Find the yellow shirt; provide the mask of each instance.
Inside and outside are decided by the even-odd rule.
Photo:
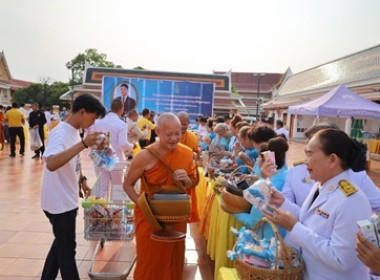
[[[138,120],[136,124],[139,129],[144,132],[147,128],[148,130],[149,128],[148,133],[145,139],[147,139],[149,140],[151,136],[151,130],[155,129],[155,126],[151,121],[144,117],[142,117],[142,118]]]
[[[23,113],[18,109],[16,108],[12,108],[5,113],[5,120],[8,121],[9,125],[9,127],[22,127],[25,121]]]
[[[197,153],[198,154],[200,153],[197,136],[192,132],[188,130],[181,136],[180,143],[190,148],[192,151]]]

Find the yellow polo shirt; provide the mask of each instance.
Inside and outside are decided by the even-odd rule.
[[[9,127],[22,127],[23,125],[24,116],[22,112],[18,109],[16,108],[12,108],[5,113],[5,120],[8,121],[9,125]]]
[[[149,128],[148,134],[147,135],[145,139],[147,139],[149,140],[151,136],[151,130],[155,129],[155,126],[151,121],[144,117],[143,117],[139,119],[136,124],[139,129],[144,132],[145,130]]]

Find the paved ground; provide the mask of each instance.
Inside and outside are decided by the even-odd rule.
[[[40,279],[43,264],[53,238],[50,224],[40,208],[40,194],[43,170],[43,160],[30,158],[34,155],[27,148],[25,156],[18,155],[14,158],[9,158],[9,145],[6,145],[4,150],[0,152],[0,280],[31,280]],[[213,279],[213,263],[206,253],[205,241],[198,232],[196,223],[189,227],[186,242],[185,266],[183,279],[204,279],[209,280]],[[106,242],[103,250],[98,255],[93,271],[105,273],[106,272],[121,273],[130,265],[135,253],[134,246],[134,241],[130,242]],[[84,239],[83,210],[80,206],[77,222],[77,253],[76,257],[81,279],[89,279],[88,272],[90,264],[97,242],[89,242]],[[83,155],[83,170],[89,180],[90,185],[95,184],[95,174],[90,161],[87,156]]]
[[[44,261],[52,240],[52,236],[50,224],[40,209],[40,192],[43,164],[41,160],[31,160],[32,153],[28,149],[24,157],[17,155],[15,159],[9,157],[9,145],[6,145],[4,150],[0,152],[0,261],[0,280],[24,280],[39,279]],[[213,279],[213,263],[205,252],[205,242],[197,231],[197,223],[189,229],[189,234],[186,240],[186,265],[183,279]],[[105,248],[98,256],[98,260],[95,270],[118,272],[130,265],[134,255],[134,243],[117,243],[106,242]],[[87,271],[97,242],[88,242],[83,237],[83,214],[81,208],[77,222],[77,235],[78,247],[76,259],[82,279],[88,279]],[[291,141],[287,159],[288,163],[304,157],[302,143]],[[88,158],[84,156],[84,173],[89,179],[90,186],[96,181],[93,169]],[[380,187],[380,162],[372,161],[372,168],[369,174],[376,184]]]

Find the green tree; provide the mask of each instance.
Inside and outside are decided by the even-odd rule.
[[[48,93],[47,92],[49,84],[51,80],[51,78],[47,77],[41,77],[40,80],[41,84],[43,88],[43,99],[41,103],[39,104],[43,107],[46,107],[47,105],[47,97]]]
[[[60,96],[65,93],[68,89],[68,84],[66,83],[60,82],[56,82],[54,83],[48,87],[48,91],[49,93],[47,99],[47,103],[50,107],[54,105],[58,105],[61,107],[66,106],[64,107],[70,108],[70,104],[66,101],[64,101],[60,100]]]
[[[235,86],[232,85],[231,90],[232,94],[239,95],[239,93],[235,87]]]
[[[56,82],[52,84],[47,84],[48,80],[44,80],[44,82],[37,84],[33,84],[29,87],[20,89],[12,95],[12,102],[23,103],[27,103],[32,104],[30,103],[36,102],[42,107],[48,106],[51,107],[54,105],[59,105],[60,107],[64,106],[69,107],[68,103],[59,99],[60,96],[68,90],[68,84],[61,82]]]
[[[86,62],[95,67],[102,67],[119,68],[123,67],[120,65],[116,65],[112,62],[107,60],[107,55],[103,53],[98,53],[97,49],[93,48],[89,48],[91,49],[86,49],[84,53],[80,53],[74,58],[66,63],[66,66],[69,68],[73,67],[73,80],[69,83],[78,84],[82,84],[83,80],[84,71]]]
[[[12,102],[23,103],[29,103],[37,102],[42,105],[43,99],[43,85],[41,84],[32,84],[32,85],[26,88],[22,88],[16,91],[12,96]]]

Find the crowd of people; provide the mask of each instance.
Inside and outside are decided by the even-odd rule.
[[[333,124],[316,124],[306,131],[305,159],[291,167],[287,165],[286,154],[289,148],[289,133],[280,119],[273,125],[262,121],[250,123],[234,110],[225,116],[197,116],[193,123],[190,115],[186,112],[156,114],[146,107],[140,115],[133,107],[126,110],[124,97],[113,99],[108,114],[101,102],[87,93],[75,99],[70,113],[64,108],[57,114],[60,122],[51,128],[48,134],[46,149],[44,144],[36,150],[33,158],[43,158],[46,163],[44,173],[41,201],[43,210],[52,225],[55,238],[45,262],[42,279],[55,279],[59,270],[63,279],[79,279],[75,261],[75,220],[78,208],[78,182],[87,196],[91,191],[81,170],[80,153],[90,147],[101,146],[106,142],[100,141],[99,135],[109,132],[109,143],[119,161],[131,161],[123,186],[126,193],[135,204],[135,221],[137,262],[133,279],[181,279],[184,265],[185,240],[169,243],[161,242],[151,238],[153,229],[140,208],[139,195],[135,188],[136,181],[141,180],[141,191],[152,194],[161,190],[160,186],[171,185],[184,187],[191,200],[192,205],[189,219],[177,225],[179,231],[186,232],[186,222],[199,222],[196,201],[195,188],[198,182],[197,165],[207,155],[208,161],[242,174],[240,178],[250,183],[256,178],[270,179],[274,187],[268,209],[261,211],[252,206],[250,213],[235,214],[235,218],[251,229],[264,216],[278,226],[287,243],[300,249],[305,263],[305,279],[368,279],[380,274],[380,250],[358,233],[356,221],[369,218],[372,213],[380,211],[380,190],[366,174],[366,147],[350,137]],[[20,145],[19,155],[25,155],[24,125],[37,130],[43,143],[45,139],[44,126],[55,119],[48,109],[41,111],[35,102],[30,111],[15,103],[8,109],[0,108],[0,142],[2,150],[6,139],[10,144],[11,157],[16,157],[16,137]],[[274,159],[264,156],[266,151],[274,152]],[[269,236],[273,233],[268,228],[263,235]]]
[[[9,143],[11,147],[10,157],[16,157],[16,142],[20,143],[19,155],[22,156],[25,154],[25,139],[30,138],[25,134],[31,129],[37,129],[42,143],[41,148],[36,149],[33,158],[40,158],[44,151],[44,141],[47,135],[47,131],[52,129],[61,121],[65,120],[68,115],[67,108],[63,106],[61,109],[51,113],[50,107],[45,107],[43,110],[39,109],[39,104],[37,103],[29,104],[13,102],[11,106],[6,106],[0,105],[0,150],[3,150],[6,143]]]

